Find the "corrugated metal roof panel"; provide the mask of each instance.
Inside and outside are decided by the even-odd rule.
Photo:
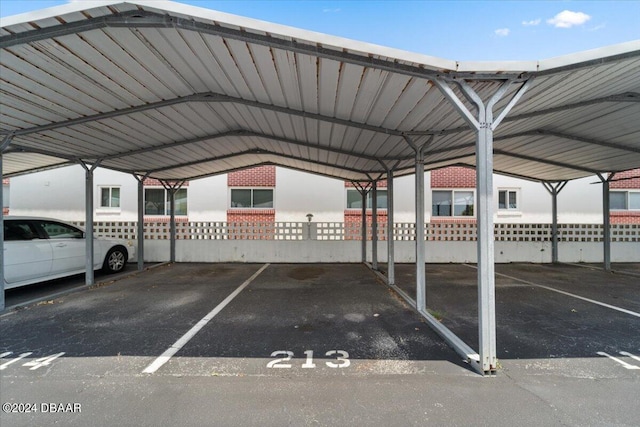
[[[383,170],[378,160],[408,171],[414,154],[403,134],[420,147],[426,143],[426,168],[458,163],[471,164],[476,134],[430,79],[445,78],[467,109],[476,109],[454,82],[464,81],[486,101],[508,79],[534,78],[534,83],[495,132],[496,170],[537,179],[559,179],[640,166],[640,41],[550,61],[462,63],[419,55],[173,3],[140,1],[127,3],[103,2],[96,6],[77,3],[2,21],[0,132],[17,131],[10,148],[36,152],[32,162],[25,153],[12,153],[5,162],[5,173],[18,173],[58,162],[42,154],[92,161],[102,158],[105,166],[134,173],[160,169],[164,178],[183,178],[209,174],[258,162],[271,162],[332,176],[366,178],[366,172]],[[495,117],[520,87],[515,83],[496,107]],[[126,22],[116,22],[120,13],[131,14]],[[181,97],[201,96],[186,103]],[[22,44],[16,39],[29,36]]]

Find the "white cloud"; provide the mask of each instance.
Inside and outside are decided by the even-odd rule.
[[[500,29],[496,29],[494,32],[497,36],[504,37],[509,35],[510,31],[510,29],[508,28],[502,28]]]
[[[337,13],[341,11],[341,9],[339,8],[329,9],[331,8],[326,8],[321,11],[324,13]]]
[[[522,25],[527,26],[536,26],[540,24],[541,23],[541,19],[534,19],[536,20],[524,21],[523,20]]]
[[[556,27],[557,28],[570,28],[574,26],[581,25],[591,19],[592,17],[582,12],[576,12],[565,10],[555,15],[554,18],[547,20],[547,23]]]

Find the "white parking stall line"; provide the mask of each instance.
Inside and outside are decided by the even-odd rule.
[[[9,361],[4,363],[5,364],[0,365],[0,370],[4,370],[5,369],[10,365],[32,354],[32,352],[27,352],[20,354],[18,357],[13,359]]]
[[[5,352],[1,354],[0,353],[0,358],[3,358],[13,353],[9,351],[10,352]]]
[[[631,358],[635,360],[640,362],[640,357],[632,354],[628,352],[624,351],[620,351],[620,354]]]
[[[606,357],[622,365],[624,368],[632,370],[640,370],[640,366],[638,366],[632,365],[616,357],[610,355],[604,352],[597,352],[598,355]]]
[[[598,305],[614,310],[640,318],[640,313],[629,310],[602,302],[564,291],[547,286],[539,284],[525,280],[519,278],[496,272],[495,275],[504,277],[530,285],[565,295],[588,302],[594,304]],[[467,264],[463,264],[472,268],[477,268],[477,267]]]
[[[245,288],[260,274],[271,264],[268,263],[263,266],[218,305],[172,345],[160,356],[145,369],[142,373],[148,373],[150,374],[155,372],[166,363],[214,317],[221,311]]]

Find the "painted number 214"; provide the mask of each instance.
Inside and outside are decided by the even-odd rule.
[[[293,367],[290,362],[295,355],[292,351],[274,351],[271,355],[271,357],[280,357],[271,361],[267,364],[267,368],[283,368],[285,369]],[[325,356],[330,357],[336,357],[336,361],[325,361],[326,365],[330,368],[345,368],[350,366],[349,353],[342,350],[330,350],[325,353]],[[306,350],[304,353],[306,357],[305,363],[300,366],[304,369],[316,368],[316,364],[314,362],[314,354],[313,350]]]

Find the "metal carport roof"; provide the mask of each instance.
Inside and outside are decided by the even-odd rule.
[[[471,128],[432,80],[447,82],[469,110],[474,108],[455,82],[464,81],[485,100],[507,80],[513,83],[494,110],[500,111],[526,80],[531,85],[494,133],[494,171],[537,180],[558,181],[640,167],[640,41],[632,42],[549,60],[522,62],[469,63],[440,59],[244,18],[176,3],[155,1],[111,2],[92,7],[80,2],[2,20],[0,33],[2,96],[0,102],[0,133],[13,136],[3,155],[5,177],[77,161],[160,179],[191,179],[260,164],[275,164],[347,180],[362,181],[378,178],[389,167],[398,175],[413,173],[415,154],[407,139],[417,146],[425,145],[426,169],[455,164],[475,165],[475,130]]]
[[[92,284],[93,169],[99,166],[136,175],[139,190],[138,253],[140,270],[143,261],[142,176],[180,182],[262,164],[273,164],[346,180],[374,182],[389,175],[416,174],[416,224],[424,224],[424,170],[456,164],[477,166],[478,292],[479,350],[477,354],[426,311],[424,227],[416,227],[416,310],[480,373],[496,372],[496,357],[492,171],[544,182],[555,200],[566,180],[597,174],[605,182],[604,174],[640,167],[640,40],[549,60],[522,62],[468,63],[435,58],[253,20],[170,2],[139,1],[127,2],[74,3],[0,21],[0,126],[2,171],[6,177],[79,162],[86,168],[87,284]],[[393,239],[388,239],[389,285],[393,285]],[[175,223],[172,219],[171,259],[175,260]],[[604,212],[608,212],[608,180],[603,187]],[[377,262],[375,236],[372,241],[373,269]],[[388,222],[393,227],[393,209],[389,209]],[[372,219],[373,237],[377,222]]]

